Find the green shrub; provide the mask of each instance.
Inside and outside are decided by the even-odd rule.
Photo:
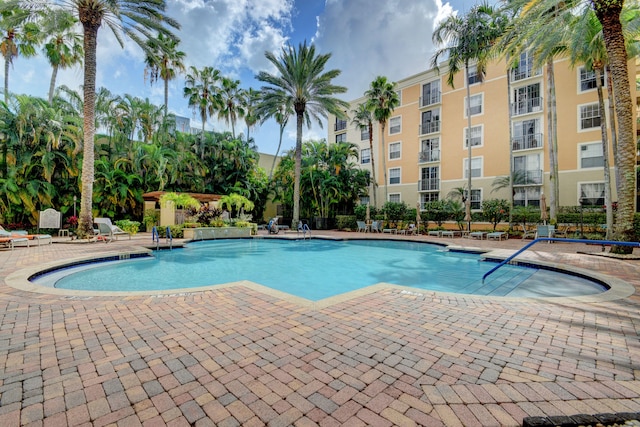
[[[140,224],[141,223],[137,221],[133,221],[125,219],[126,220],[119,220],[115,222],[117,226],[123,230],[124,231],[132,235],[136,235],[139,230]]]
[[[143,222],[145,225],[147,231],[151,231],[152,227],[157,224],[160,219],[160,213],[158,210],[154,209],[147,209],[144,211]]]
[[[336,225],[339,230],[349,229],[353,230],[357,229],[357,215],[336,215]],[[364,220],[364,216],[363,218],[362,220]]]
[[[239,221],[235,221],[234,225],[235,227],[244,228],[251,227],[251,223],[247,221],[237,220]]]

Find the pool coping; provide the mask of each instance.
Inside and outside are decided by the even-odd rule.
[[[427,290],[382,282],[346,293],[315,301],[296,296],[247,280],[207,286],[147,291],[94,291],[62,289],[43,286],[28,280],[33,277],[51,271],[99,260],[105,261],[147,256],[154,252],[148,248],[141,247],[137,249],[119,252],[107,255],[94,255],[71,258],[24,268],[9,274],[5,279],[6,285],[21,291],[67,297],[129,297],[140,296],[156,298],[189,295],[237,286],[244,286],[256,291],[308,308],[321,309],[362,296],[385,290],[395,290],[404,295],[459,298],[483,301],[527,302],[536,301],[568,304],[581,303],[596,303],[612,301],[627,298],[635,293],[635,287],[621,279],[589,270],[565,264],[536,260],[514,260],[514,264],[536,265],[551,270],[591,278],[605,284],[610,289],[598,294],[579,296],[547,297],[527,297],[487,296]],[[467,247],[445,243],[423,242],[400,239],[379,239],[394,241],[407,241],[444,247],[450,250],[479,254],[484,258],[501,260],[506,258],[499,249],[490,250],[474,247]],[[331,236],[321,236],[315,235],[314,239],[342,241],[366,239],[356,237],[338,238]],[[300,240],[289,237],[269,236],[265,238],[288,240]]]

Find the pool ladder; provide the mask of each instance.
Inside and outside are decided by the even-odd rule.
[[[156,250],[159,250],[160,238],[158,229],[155,225],[152,229],[152,242],[156,242]],[[169,245],[170,250],[172,250],[172,239],[173,241],[171,230],[169,226],[168,227],[167,225],[165,234],[166,241]]]
[[[297,228],[298,233],[302,232],[303,234],[303,240],[306,239],[306,235],[308,232],[309,236],[309,239],[311,239],[311,232],[310,227],[306,223],[304,224],[300,221]]]

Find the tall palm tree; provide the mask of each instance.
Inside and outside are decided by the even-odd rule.
[[[279,124],[279,142],[277,148],[268,177],[271,182],[275,168],[277,159],[281,148],[284,131],[288,123],[289,119],[294,113],[290,97],[283,91],[276,91],[272,90],[264,91],[261,92],[260,102],[257,109],[257,113],[262,124],[271,117]]]
[[[352,123],[361,131],[367,131],[369,138],[370,159],[371,163],[372,179],[373,206],[377,208],[377,184],[373,148],[373,120],[374,120],[371,103],[364,102],[359,104],[356,108],[351,111],[353,115]]]
[[[440,58],[447,55],[448,73],[447,83],[454,88],[454,76],[464,68],[466,81],[468,134],[467,138],[468,156],[468,169],[467,196],[466,203],[470,203],[472,187],[472,171],[471,116],[470,110],[471,104],[470,85],[468,81],[470,63],[475,63],[478,74],[484,75],[487,63],[490,58],[490,49],[492,44],[500,34],[501,30],[494,22],[495,9],[487,3],[476,5],[463,17],[451,15],[439,23],[432,36],[434,44],[444,46],[436,51],[431,60],[432,66],[438,71]],[[471,230],[471,222],[469,217],[467,229]]]
[[[152,38],[147,40],[148,51],[145,60],[146,65],[145,72],[145,77],[149,72],[150,83],[152,84],[159,79],[162,79],[164,83],[164,114],[166,117],[168,110],[168,100],[169,82],[177,77],[178,73],[185,72],[186,69],[183,61],[186,55],[184,52],[177,49],[179,41],[172,37],[167,37],[160,33],[156,38]]]
[[[242,108],[244,111],[244,120],[247,128],[246,139],[247,143],[249,144],[251,140],[250,135],[250,131],[260,120],[258,109],[260,98],[260,92],[252,88],[243,91],[243,94],[241,101]]]
[[[21,8],[19,3],[11,3],[7,2],[0,6],[0,30],[2,33],[2,38],[0,41],[0,52],[4,60],[4,100],[8,103],[9,85],[9,70],[15,58],[21,55],[24,57],[36,56],[36,46],[40,41],[41,33],[40,28],[34,20],[40,17],[37,13],[34,17],[27,11]]]
[[[186,77],[184,91],[184,97],[188,98],[188,105],[200,114],[200,118],[202,123],[202,129],[200,137],[201,146],[200,151],[201,158],[204,158],[204,149],[205,137],[204,139],[205,126],[207,118],[213,116],[216,111],[220,108],[221,101],[217,84],[221,80],[220,71],[211,67],[204,67],[201,71],[192,65],[189,72]]]
[[[242,103],[243,91],[240,87],[240,81],[231,79],[224,76],[221,80],[220,94],[221,104],[220,108],[218,112],[218,117],[224,119],[226,123],[231,125],[233,138],[235,139],[235,124],[239,116],[240,117],[244,117],[244,109]]]
[[[618,204],[615,228],[615,238],[622,240],[630,240],[634,238],[633,221],[635,206],[636,176],[635,170],[637,154],[637,150],[633,125],[634,113],[628,73],[627,54],[620,16],[624,5],[624,0],[591,0],[596,16],[602,25],[604,42],[606,49],[612,75],[618,133],[617,138],[617,155],[615,161],[621,178],[618,189]],[[614,249],[618,252],[628,252],[629,248],[620,246]]]
[[[378,76],[370,85],[369,89],[364,93],[368,100],[369,108],[373,110],[373,115],[375,119],[381,126],[381,149],[383,164],[383,169],[385,196],[385,202],[388,202],[387,174],[386,163],[385,134],[386,123],[391,117],[394,110],[399,104],[399,98],[397,93],[394,88],[396,83],[388,82],[386,77],[382,76]],[[374,192],[376,185],[374,182]]]
[[[292,105],[296,114],[297,124],[296,137],[293,221],[293,225],[297,226],[299,220],[300,206],[300,188],[302,133],[304,119],[307,113],[307,125],[310,125],[309,118],[316,118],[322,127],[320,117],[325,118],[330,113],[342,118],[348,105],[345,101],[337,99],[332,95],[346,92],[347,88],[332,84],[331,80],[335,78],[340,74],[340,70],[323,71],[331,54],[317,55],[313,44],[307,46],[306,41],[298,46],[297,50],[290,45],[283,47],[279,58],[269,51],[265,53],[266,58],[276,67],[278,74],[273,75],[263,71],[257,75],[257,79],[270,85],[262,89],[267,92],[264,96],[274,96],[278,99],[288,99],[287,105]]]
[[[82,59],[84,54],[83,49],[82,36],[76,30],[76,24],[78,21],[68,10],[54,9],[43,20],[44,33],[47,35],[43,49],[47,59],[52,67],[52,73],[50,82],[48,100],[52,103],[55,90],[56,79],[59,69],[66,69],[82,63]]]

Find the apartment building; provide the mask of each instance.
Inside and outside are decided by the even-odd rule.
[[[493,181],[500,177],[507,178],[511,170],[517,178],[514,188],[514,205],[519,206],[538,206],[542,193],[550,194],[549,171],[549,146],[546,89],[548,83],[546,69],[534,67],[533,59],[526,52],[521,57],[517,68],[509,70],[511,83],[509,89],[506,64],[502,62],[489,64],[483,76],[472,66],[468,74],[461,72],[454,77],[454,87],[447,85],[447,69],[445,63],[439,70],[431,69],[395,82],[400,103],[387,123],[383,148],[380,125],[374,122],[373,154],[369,146],[369,136],[351,124],[352,110],[365,101],[364,97],[351,101],[347,121],[329,117],[328,142],[348,141],[358,145],[360,153],[359,166],[370,170],[373,157],[378,185],[377,199],[379,207],[386,201],[406,202],[410,206],[445,199],[458,189],[467,187],[469,156],[467,144],[471,143],[472,209],[479,210],[484,199],[509,198],[509,188],[494,191]],[[559,206],[576,206],[580,204],[604,205],[604,166],[600,120],[608,115],[608,101],[603,112],[599,110],[595,74],[583,66],[571,67],[567,59],[559,59],[554,64],[558,130]],[[632,98],[637,99],[635,80],[639,68],[633,60],[629,63]],[[471,129],[467,125],[467,102],[470,103]],[[373,203],[373,197],[360,201]],[[471,94],[467,100],[467,84]],[[615,185],[612,199],[616,200]],[[611,164],[614,156],[610,148]]]

